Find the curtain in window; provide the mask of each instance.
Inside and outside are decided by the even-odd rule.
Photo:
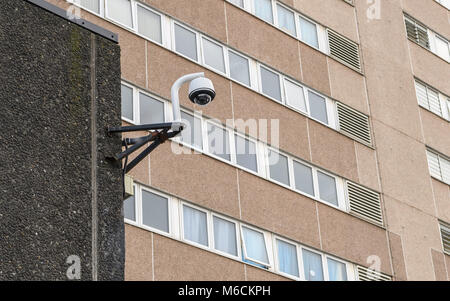
[[[319,47],[318,40],[316,25],[313,23],[301,17],[300,18],[300,24],[302,40],[303,41],[308,44],[312,46],[317,48]]]
[[[332,281],[347,281],[347,277],[346,268],[345,264],[329,258],[327,260],[328,264],[328,268],[329,280]]]
[[[271,0],[254,0],[255,2],[255,14],[262,19],[270,23],[273,23],[273,18],[272,5]]]
[[[233,223],[217,217],[214,217],[213,221],[214,227],[214,239],[215,249],[229,254],[237,256],[236,232],[235,224]]]
[[[294,276],[299,276],[298,265],[297,257],[296,246],[277,239],[278,262],[280,271]]]
[[[114,20],[120,23],[129,27],[133,27],[132,16],[131,2],[128,0],[116,0],[107,2],[108,16]]]
[[[278,26],[283,29],[289,31],[292,35],[296,35],[296,30],[294,14],[293,12],[279,5],[277,5],[278,19]]]
[[[260,232],[259,232],[243,227],[243,233],[245,244],[247,258],[255,260],[261,262],[269,264],[268,259],[264,238],[264,235]]]
[[[203,245],[208,246],[207,221],[206,213],[203,212],[184,205],[183,208],[184,232],[184,238],[193,242],[195,242]]]
[[[307,250],[303,249],[303,260],[305,279],[311,281],[323,281],[323,275],[322,260],[321,255],[315,253]]]

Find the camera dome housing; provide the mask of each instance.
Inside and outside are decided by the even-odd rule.
[[[212,81],[204,77],[200,77],[191,81],[189,87],[189,99],[194,103],[203,106],[208,104],[214,100],[216,93]]]

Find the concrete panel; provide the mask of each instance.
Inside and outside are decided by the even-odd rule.
[[[380,257],[381,269],[382,272],[392,275],[389,250],[386,233],[386,230],[376,226],[331,207],[319,203],[318,207],[320,227],[320,233],[323,251],[336,255],[364,266],[368,266],[367,259],[373,255]]]
[[[449,279],[448,278],[445,261],[445,255],[441,252],[431,249],[431,253],[435,275],[436,282],[437,281],[446,281]]]
[[[383,190],[385,194],[433,215],[435,211],[429,179],[428,162],[427,164],[425,146],[413,139],[377,121],[373,122],[376,139],[378,156],[380,164],[380,172]]]
[[[315,89],[327,95],[331,95],[329,75],[328,69],[327,56],[309,46],[299,42],[303,77],[303,82]]]
[[[331,96],[343,103],[346,104],[355,109],[369,115],[369,111],[367,98],[366,87],[364,83],[364,77],[360,74],[333,59],[327,58],[331,88]]]
[[[341,0],[293,0],[294,6],[298,11],[341,34],[356,42],[358,41],[357,27],[353,7]]]
[[[386,212],[387,225],[390,231],[394,232],[402,237],[403,249],[408,275],[408,280],[418,281],[423,280],[434,280],[435,278],[430,249],[434,248],[437,250],[441,249],[441,240],[438,222],[436,218],[423,212],[409,205],[386,196],[385,195],[384,201]]]
[[[230,86],[230,81],[227,79],[180,56],[154,44],[148,43],[148,86],[151,91],[170,100],[170,92],[172,84],[181,76],[191,73],[201,72],[205,72],[205,76],[212,80],[216,91],[217,95],[213,102],[209,105],[204,107],[192,104],[188,97],[188,84],[185,84],[180,90],[179,96],[181,105],[198,111],[202,111],[206,116],[217,118],[223,122],[232,117],[232,110]]]
[[[236,168],[205,155],[195,154],[176,154],[172,153],[170,141],[160,146],[150,155],[151,173],[151,182],[153,187],[168,191],[175,195],[215,211],[237,218],[239,218],[239,207]]]
[[[246,280],[249,281],[293,281],[290,279],[282,276],[271,272],[266,271],[260,268],[249,266],[251,265],[246,265],[246,270],[247,276]]]
[[[298,49],[297,45],[298,41],[290,36],[259,19],[232,5],[227,4],[227,20],[229,41],[229,45],[237,49],[254,57],[263,63],[268,65],[301,81],[300,61]]]
[[[411,67],[402,10],[400,6],[400,1],[382,1],[382,19],[367,22],[366,8],[366,1],[356,1],[357,15],[360,27],[361,43],[368,89],[368,95],[370,102],[372,119],[376,119],[401,131],[418,140],[421,140],[421,130],[413,79],[411,73]]]
[[[225,13],[224,2],[223,0],[191,0],[187,1],[183,0],[173,0],[169,1],[165,0],[143,0],[143,2],[148,4],[152,7],[156,8],[169,15],[181,21],[186,23],[195,28],[225,43],[227,42]]]
[[[155,281],[172,281],[176,280],[191,281],[245,281],[244,268],[244,264],[239,262],[187,244],[155,234],[154,235],[154,265]]]
[[[249,174],[243,171],[239,171],[240,201],[243,221],[252,224],[310,246],[318,248],[320,247],[319,233],[315,201],[277,185]]]
[[[391,254],[392,258],[392,262],[394,273],[394,281],[407,281],[407,273],[406,269],[402,243],[401,236],[391,232],[388,232]]]
[[[308,160],[310,159],[310,152],[308,140],[307,119],[304,115],[287,108],[282,105],[248,89],[233,83],[232,87],[233,93],[233,103],[235,120],[241,119],[249,124],[256,124],[258,128],[258,138],[263,141],[272,144],[276,144],[279,139],[279,148],[301,158]],[[278,120],[279,124],[279,129],[272,127],[272,120]],[[260,128],[259,123],[264,120],[268,121],[262,123]],[[248,128],[245,133],[249,133]],[[240,132],[244,129],[238,129]],[[268,135],[264,135],[265,131]],[[278,124],[275,121],[274,125]]]
[[[125,224],[125,281],[153,281],[152,264],[152,232],[147,231],[127,224]]]
[[[448,39],[450,36],[450,21],[448,17],[448,10],[444,7],[435,1],[412,0],[402,1],[404,11],[438,33],[442,35]]]
[[[312,154],[312,162],[339,175],[358,182],[358,177],[357,162],[354,143],[354,140],[347,137],[314,121],[309,120],[310,139]]]
[[[434,197],[437,209],[437,217],[442,220],[446,221],[450,221],[450,205],[449,207],[450,199],[450,186],[440,181],[433,179],[435,178],[430,178],[433,187]]]
[[[424,134],[425,142],[426,145],[431,147],[444,154],[450,155],[450,135],[444,133],[450,133],[450,123],[446,120],[434,114],[427,110],[420,108],[420,112]]]
[[[381,191],[377,164],[376,151],[370,148],[359,143],[355,142],[356,155],[358,167],[359,181],[362,184],[377,191]]]

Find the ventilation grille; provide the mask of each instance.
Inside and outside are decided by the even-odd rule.
[[[369,120],[367,116],[356,111],[338,102],[337,101],[337,106],[339,125],[340,131],[350,135],[356,138],[362,142],[366,144],[371,145],[371,135],[369,123]]]
[[[349,66],[361,72],[361,67],[359,53],[359,49],[357,44],[345,38],[331,30],[327,28],[329,46],[330,52],[330,56],[335,58]]]
[[[450,255],[450,225],[444,222],[441,222],[440,229],[441,227],[441,234],[444,252],[445,252]]]
[[[391,281],[392,279],[391,277],[387,275],[368,268],[360,266],[357,266],[358,279],[361,281]]]
[[[347,181],[347,193],[349,201],[350,208],[350,212],[357,215],[362,217],[362,218],[377,224],[383,227],[383,218],[381,210],[380,195],[377,193],[369,190],[356,184]]]
[[[405,17],[405,22],[407,34],[408,38],[412,40],[416,43],[425,47],[429,49],[430,46],[429,43],[428,33],[426,27],[418,23],[417,21],[413,20],[409,17]]]
[[[429,150],[427,150],[427,157],[429,168],[430,174],[431,176],[440,180],[450,185],[450,160],[445,158],[443,157],[445,156],[440,155]]]

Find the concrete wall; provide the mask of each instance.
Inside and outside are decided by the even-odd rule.
[[[120,150],[121,137],[106,137],[106,126],[120,125],[120,49],[117,44],[26,1],[0,1],[0,117],[2,129],[0,133],[0,167],[0,280],[67,280],[66,272],[74,262],[65,262],[70,255],[79,256],[82,280],[121,280],[124,276],[124,231],[123,227],[121,170],[119,165],[108,163],[104,158]]]

